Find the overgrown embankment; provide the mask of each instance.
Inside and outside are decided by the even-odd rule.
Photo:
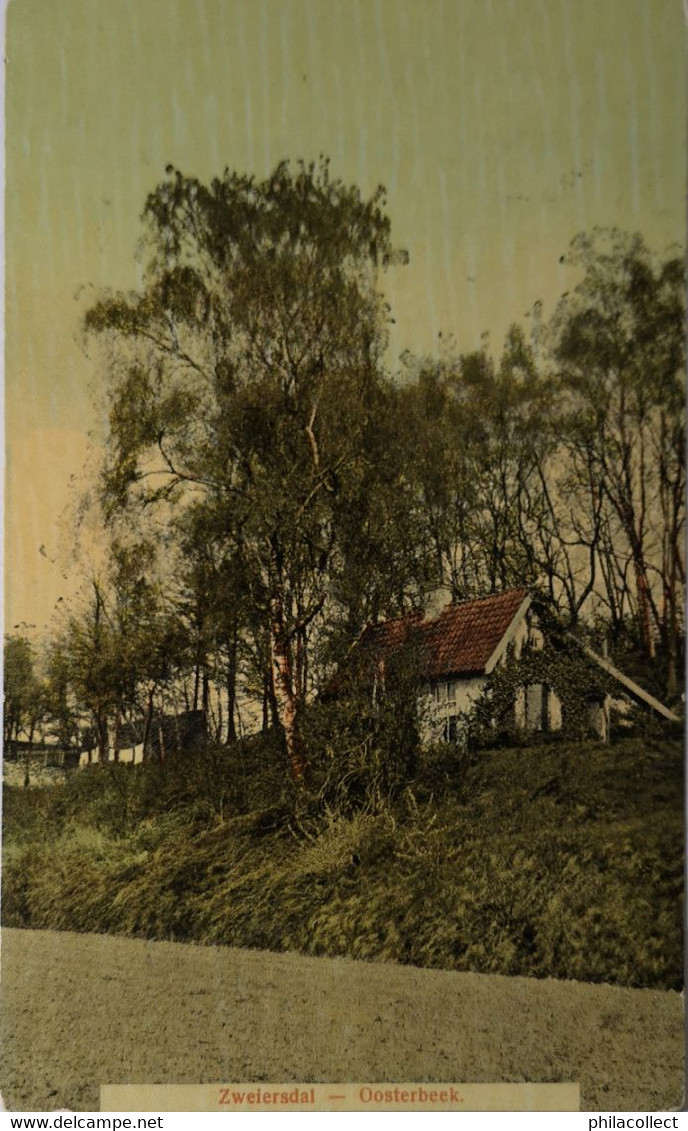
[[[96,932],[389,961],[458,970],[564,978],[661,988],[682,986],[683,749],[679,741],[628,739],[607,747],[596,743],[562,744],[484,752],[470,765],[442,750],[428,756],[395,804],[344,816],[282,796],[274,773],[259,786],[267,805],[232,818],[230,801],[223,802],[223,821],[197,783],[210,781],[208,766],[195,761],[186,780],[155,767],[106,766],[77,773],[61,789],[5,790],[3,921],[5,925]]]

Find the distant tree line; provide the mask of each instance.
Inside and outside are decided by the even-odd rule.
[[[109,418],[98,500],[110,547],[109,559],[67,613],[46,648],[43,668],[46,711],[68,741],[77,716],[89,719],[102,756],[119,749],[118,728],[126,717],[152,718],[154,710],[203,710],[226,742],[237,738],[241,703],[254,703],[258,724],[281,733],[292,776],[301,779],[309,763],[301,718],[308,700],[367,623],[421,605],[428,591],[443,584],[457,600],[525,584],[540,589],[568,626],[602,632],[657,673],[669,698],[676,696],[683,664],[685,473],[683,261],[679,255],[658,261],[639,236],[600,230],[574,239],[567,258],[579,278],[545,325],[536,303],[529,332],[513,325],[499,357],[488,346],[464,354],[445,346],[436,358],[404,358],[401,374],[389,374],[385,360],[389,314],[380,285],[395,258],[382,188],[369,199],[331,176],[327,164],[281,164],[265,182],[227,172],[207,186],[172,169],[145,202],[144,283],[135,294],[105,294],[87,313],[84,327],[106,385]],[[6,680],[26,665],[17,638]],[[17,726],[14,699],[6,697],[6,730]]]

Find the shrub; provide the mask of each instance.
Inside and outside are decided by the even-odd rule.
[[[396,695],[389,695],[375,703],[364,697],[313,706],[304,720],[304,730],[313,766],[313,789],[326,809],[346,817],[360,811],[376,813],[393,806],[413,775],[418,763],[419,743],[415,699],[407,701]]]
[[[682,984],[683,750],[679,742],[631,740],[615,744],[575,743],[492,750],[445,770],[440,746],[421,759],[415,779],[395,795],[394,804],[352,806],[347,813],[326,806],[316,795],[304,795],[297,806],[288,798],[218,821],[206,810],[158,799],[159,807],[122,836],[111,816],[119,774],[88,774],[57,801],[55,789],[36,790],[30,799],[5,791],[5,857],[2,912],[6,925],[117,932],[131,935],[386,960],[452,969],[676,988]],[[156,779],[146,771],[130,797],[130,816],[138,793]],[[99,810],[94,794],[98,783],[111,793]]]

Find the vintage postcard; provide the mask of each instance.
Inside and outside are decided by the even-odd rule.
[[[7,1110],[288,1111],[676,1110],[683,1103],[683,751],[685,627],[685,16],[680,0],[13,0],[5,10],[5,550],[0,1093]]]

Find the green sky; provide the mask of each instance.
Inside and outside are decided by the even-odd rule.
[[[389,271],[385,286],[395,319],[390,362],[403,350],[434,352],[440,330],[462,348],[475,346],[486,329],[498,346],[509,323],[543,300],[546,314],[570,281],[559,259],[575,232],[598,224],[640,230],[657,250],[684,239],[685,124],[686,118],[685,27],[681,0],[13,0],[7,14],[6,161],[6,426],[7,430],[6,625],[47,622],[58,595],[68,589],[57,521],[69,498],[67,480],[83,466],[87,431],[98,424],[91,391],[97,376],[78,342],[80,316],[102,286],[131,287],[137,283],[136,247],[142,205],[169,162],[203,179],[228,168],[264,175],[283,157],[330,155],[334,173],[370,192],[381,182],[387,187],[395,242],[410,251],[410,266]]]

